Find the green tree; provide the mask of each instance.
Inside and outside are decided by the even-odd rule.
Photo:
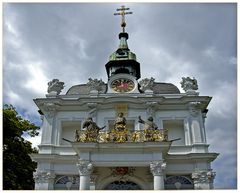
[[[37,153],[37,150],[32,148],[30,142],[26,140],[22,137],[23,132],[27,133],[33,137],[38,135],[39,128],[35,125],[27,120],[25,120],[20,116],[12,105],[4,105],[3,112],[3,190],[27,190],[34,189],[34,184],[33,173],[37,166],[36,162],[33,162],[30,157],[29,154],[33,153]]]

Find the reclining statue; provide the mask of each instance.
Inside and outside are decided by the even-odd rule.
[[[100,127],[95,123],[91,117],[89,117],[83,124],[83,129],[85,132],[86,138],[85,136],[85,141],[89,141],[93,142],[97,141],[98,135],[100,130],[104,129],[107,126],[101,127]]]
[[[158,127],[153,121],[153,117],[150,116],[147,120],[148,121],[145,121],[141,119],[141,116],[137,117],[139,118],[139,121],[137,122],[144,124],[144,130],[150,129],[154,130],[158,129]]]
[[[139,116],[139,121],[137,122],[144,124],[144,133],[145,141],[154,141],[158,139],[159,132],[158,127],[153,121],[153,117],[150,116],[146,121],[142,120],[141,116]]]

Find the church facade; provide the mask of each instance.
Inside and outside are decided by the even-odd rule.
[[[213,189],[213,184],[215,173],[211,168],[211,163],[219,155],[208,151],[209,145],[206,140],[206,132],[204,123],[211,97],[207,96],[200,96],[196,79],[188,77],[182,78],[181,85],[185,92],[181,93],[174,84],[156,82],[153,77],[141,79],[140,64],[137,60],[135,54],[130,51],[127,43],[128,35],[125,31],[125,24],[124,15],[132,12],[124,12],[129,9],[122,6],[117,14],[122,16],[122,31],[119,35],[119,46],[115,52],[109,56],[109,60],[105,66],[108,79],[106,83],[101,80],[90,78],[87,83],[73,86],[64,94],[60,94],[64,84],[57,79],[54,79],[48,83],[48,93],[45,98],[38,98],[34,100],[42,117],[42,138],[39,147],[39,153],[30,155],[38,164],[37,170],[34,174],[35,182],[35,189],[40,190],[152,190],[177,189]]]

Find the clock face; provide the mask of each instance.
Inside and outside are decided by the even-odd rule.
[[[129,92],[134,89],[134,85],[135,86],[133,81],[128,79],[122,79],[124,78],[115,80],[111,83],[111,87],[114,91],[119,92]]]

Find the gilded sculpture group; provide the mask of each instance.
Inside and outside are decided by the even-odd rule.
[[[107,126],[101,127],[100,127],[95,123],[91,117],[87,118],[87,120],[83,123],[83,127],[82,131],[76,130],[75,137],[75,141],[78,142],[98,142],[102,143],[107,142],[115,142],[119,143],[130,142],[134,142],[157,141],[167,141],[167,130],[159,129],[158,129],[157,125],[153,122],[153,117],[149,117],[145,122],[139,115],[139,119],[138,122],[142,124],[144,124],[144,126],[143,130],[141,130],[129,131],[126,126],[127,126],[127,121],[123,113],[119,113],[117,117],[114,122],[114,128],[109,131],[103,131],[103,129]]]

